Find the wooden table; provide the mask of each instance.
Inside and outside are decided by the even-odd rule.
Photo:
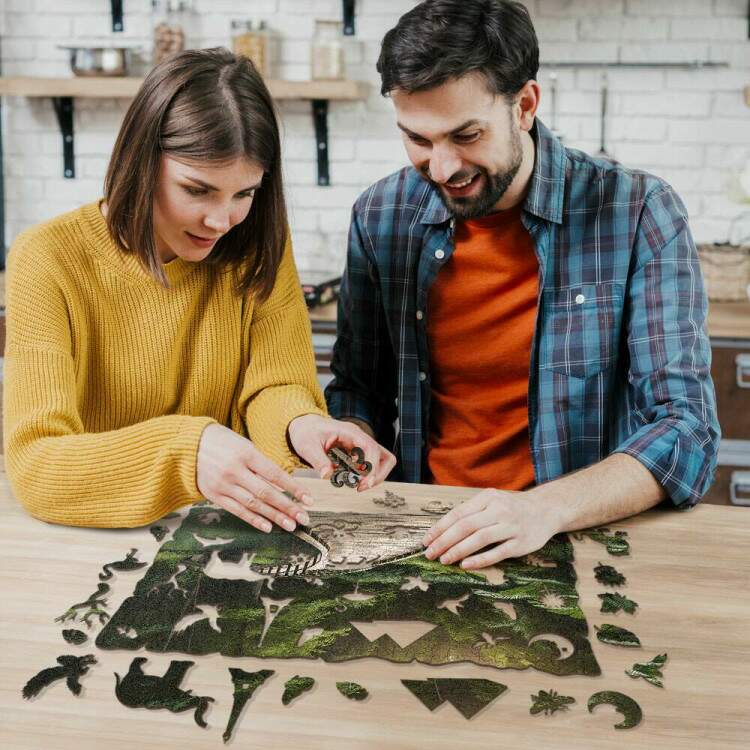
[[[0,508],[3,517],[0,553],[0,632],[0,747],[12,750],[70,749],[145,750],[149,748],[220,748],[232,701],[228,665],[250,670],[269,668],[277,672],[248,702],[228,746],[284,749],[485,748],[644,748],[700,750],[746,748],[750,729],[750,640],[747,635],[750,618],[750,524],[745,510],[729,507],[700,506],[692,512],[654,511],[612,527],[629,531],[632,555],[613,559],[594,541],[575,542],[578,589],[602,673],[599,677],[556,677],[533,670],[518,671],[459,664],[436,667],[393,664],[372,659],[332,664],[308,660],[237,659],[148,653],[147,673],[162,675],[171,659],[194,659],[182,687],[217,698],[207,713],[208,730],[196,727],[191,711],[180,714],[123,707],[115,698],[113,671],[123,675],[135,654],[66,645],[53,618],[95,590],[99,567],[137,546],[140,558],[151,561],[159,546],[147,530],[94,530],[50,526],[26,516],[13,498],[4,474],[0,474]],[[400,684],[402,678],[421,679],[436,677],[484,677],[505,683],[510,689],[469,722],[447,703],[431,713]],[[99,662],[83,679],[84,690],[77,699],[59,682],[31,701],[23,701],[20,689],[29,678],[64,653],[95,653]],[[612,563],[629,577],[623,592],[640,604],[637,615],[601,615],[592,570],[597,561]],[[589,714],[585,705],[591,694],[602,689],[620,690],[640,702],[645,719],[635,730],[614,730],[620,715],[604,705]],[[321,509],[378,510],[369,498],[383,494],[383,487],[360,496],[314,479],[308,481]],[[570,710],[550,717],[529,715],[530,694],[551,689],[577,698]],[[607,621],[636,631],[644,648],[630,649],[600,644],[593,636],[593,625]],[[390,484],[415,512],[426,498],[465,499],[470,490]],[[626,676],[622,670],[666,651],[665,690]],[[279,702],[285,681],[295,674],[311,675],[318,681],[314,689],[288,708]],[[115,574],[109,605],[113,613],[141,577],[144,570]],[[366,686],[371,697],[360,705],[336,693],[335,680],[354,680]]]

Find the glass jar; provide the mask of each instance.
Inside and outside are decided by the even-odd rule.
[[[190,30],[192,4],[191,0],[152,0],[151,6],[152,10],[153,43],[152,54],[152,60],[154,64],[158,64],[168,57],[189,47],[187,40]]]
[[[318,19],[315,23],[315,31],[311,48],[311,78],[315,80],[338,80],[345,78],[344,51],[342,37],[343,25],[342,21]]]
[[[270,70],[270,51],[269,34],[265,21],[254,22],[250,20],[233,20],[231,24],[232,28],[232,47],[234,54],[245,57],[251,60],[260,74],[264,77],[268,77]]]

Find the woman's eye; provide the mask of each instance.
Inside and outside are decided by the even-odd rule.
[[[185,191],[190,195],[193,196],[205,195],[207,191],[203,188],[188,186],[183,186]]]

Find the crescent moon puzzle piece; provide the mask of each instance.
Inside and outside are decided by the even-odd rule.
[[[611,704],[623,717],[623,721],[613,726],[617,729],[625,729],[632,728],[638,725],[642,719],[642,710],[635,700],[617,691],[601,691],[592,695],[588,701],[588,709],[591,714],[596,706],[604,704]]]

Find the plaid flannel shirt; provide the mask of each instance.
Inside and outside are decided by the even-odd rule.
[[[710,369],[710,349],[705,327],[707,300],[684,206],[671,187],[659,178],[565,147],[538,119],[532,132],[536,146],[535,164],[521,219],[532,238],[540,265],[537,321],[532,345],[528,393],[530,449],[537,485],[621,452],[632,456],[649,469],[674,503],[686,508],[698,502],[712,482],[717,457],[719,434]],[[392,478],[410,482],[425,481],[427,435],[430,423],[430,369],[426,327],[428,291],[439,270],[452,257],[454,221],[437,191],[409,166],[377,182],[361,195],[353,207],[347,261],[338,308],[338,334],[331,365],[335,376],[325,392],[332,417],[352,416],[371,424],[380,443],[393,449],[399,462]]]

